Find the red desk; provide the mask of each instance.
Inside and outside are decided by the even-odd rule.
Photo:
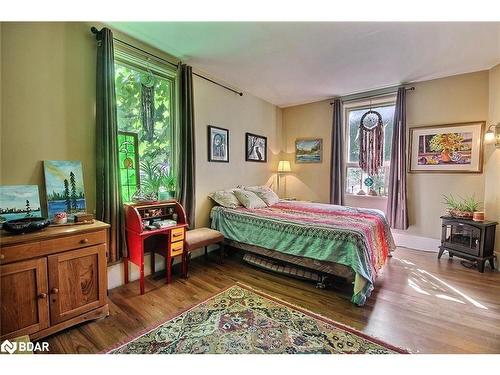
[[[144,252],[147,251],[151,252],[151,270],[154,274],[155,261],[154,254],[159,253],[165,257],[166,279],[166,283],[171,283],[171,269],[173,257],[182,256],[182,274],[186,277],[187,259],[187,248],[185,242],[187,226],[186,215],[183,207],[176,201],[173,200],[169,201],[163,201],[145,204],[126,204],[125,209],[127,244],[128,246],[128,257],[124,259],[125,284],[129,282],[129,274],[128,263],[129,261],[137,265],[140,271],[140,293],[144,295]],[[174,214],[177,215],[177,225],[161,229],[149,230],[144,228],[143,221],[157,219],[172,219]]]

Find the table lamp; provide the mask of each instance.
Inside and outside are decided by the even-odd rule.
[[[280,179],[282,175],[286,175],[287,173],[291,172],[290,162],[285,160],[281,160],[283,161],[279,161],[277,175],[277,182],[278,194],[280,190]],[[286,198],[286,184],[285,182],[285,188],[284,195]]]

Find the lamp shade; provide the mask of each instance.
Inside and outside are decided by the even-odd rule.
[[[485,143],[494,143],[495,139],[495,134],[492,130],[488,130],[485,134],[485,135],[484,139]]]
[[[281,173],[291,172],[290,162],[288,161],[279,161],[278,168],[278,172]]]

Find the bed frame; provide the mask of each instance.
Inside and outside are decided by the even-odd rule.
[[[353,283],[355,275],[352,269],[346,266],[336,263],[325,261],[320,261],[308,258],[290,255],[280,252],[228,239],[225,239],[226,249],[228,247],[242,250],[246,255],[251,253],[252,257],[244,257],[244,260],[253,265],[274,272],[297,278],[315,281],[318,288],[324,288],[328,285],[333,284],[337,285],[340,284]]]

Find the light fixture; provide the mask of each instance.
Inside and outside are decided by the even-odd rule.
[[[278,165],[277,176],[277,185],[278,195],[280,191],[280,180],[281,176],[291,172],[290,162],[285,160],[281,160]],[[284,197],[286,197],[286,179],[285,182],[285,186]]]
[[[495,144],[497,148],[500,148],[500,122],[495,125],[490,125],[484,136],[484,142],[487,144]]]
[[[286,173],[291,172],[290,162],[288,161],[279,161],[278,168],[278,173]]]

